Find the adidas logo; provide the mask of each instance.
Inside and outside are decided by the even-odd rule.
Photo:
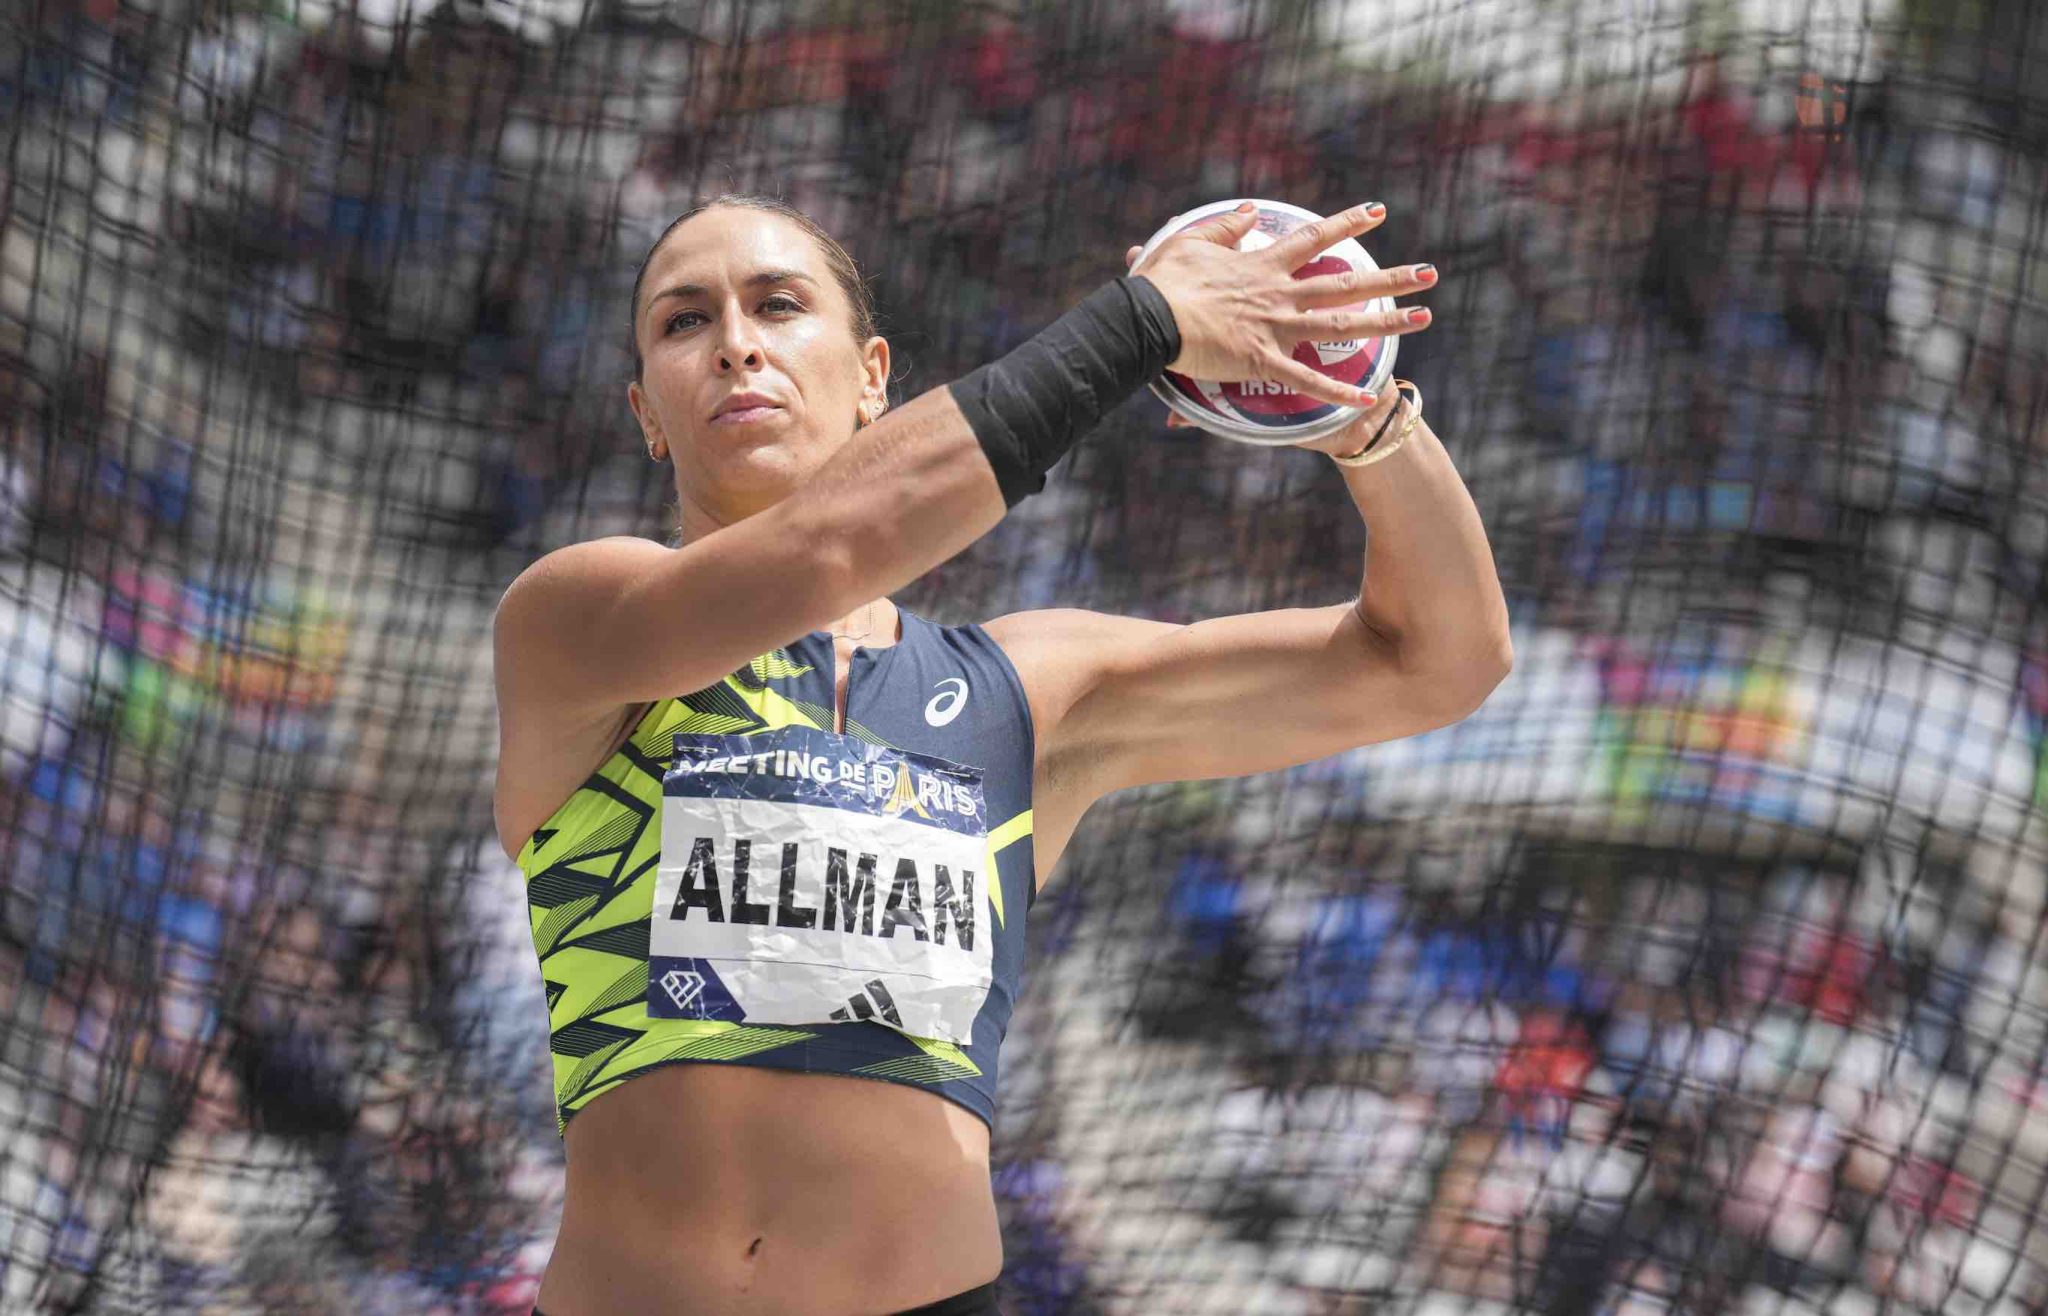
[[[836,1010],[829,1016],[831,1020],[843,1022],[875,1019],[877,1015],[890,1024],[901,1029],[903,1022],[894,1005],[893,1000],[880,978],[865,983],[865,992],[856,994],[849,999],[847,1004]]]

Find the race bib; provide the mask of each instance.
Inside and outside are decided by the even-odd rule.
[[[986,855],[986,812],[979,769],[795,726],[751,736],[678,734],[663,786],[660,857],[651,915],[647,1009],[650,1016],[790,1025],[869,1020],[914,1036],[966,1044],[992,982],[993,936],[985,885],[998,879]]]

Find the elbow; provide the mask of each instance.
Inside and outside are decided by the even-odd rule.
[[[1491,677],[1487,688],[1491,690],[1507,677],[1513,669],[1514,657],[1511,637],[1504,631],[1498,638],[1498,644],[1492,656]]]
[[[1482,657],[1476,660],[1470,667],[1478,689],[1478,696],[1481,701],[1506,679],[1513,669],[1514,659],[1512,640],[1505,630],[1496,635]]]
[[[1438,668],[1435,682],[1450,713],[1450,721],[1459,720],[1475,712],[1513,670],[1513,652],[1510,638],[1503,632],[1479,654],[1468,657],[1454,665]]]
[[[1496,648],[1480,667],[1477,693],[1472,705],[1475,710],[1503,682],[1513,670],[1514,658],[1511,640],[1503,633]]]

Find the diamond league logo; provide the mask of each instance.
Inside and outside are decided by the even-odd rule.
[[[705,980],[703,975],[693,970],[671,969],[664,973],[659,981],[662,988],[666,991],[678,1010],[687,1010],[691,1004],[701,996]]]

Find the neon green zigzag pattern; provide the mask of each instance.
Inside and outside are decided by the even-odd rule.
[[[633,923],[644,920],[659,856],[660,771],[676,733],[751,734],[793,726],[817,728],[830,711],[783,695],[768,684],[814,671],[779,650],[756,658],[715,687],[655,704],[622,750],[595,773],[617,789],[615,793],[585,785],[523,846],[518,863],[527,876],[533,937],[549,996],[560,1131],[569,1112],[656,1065],[681,1060],[736,1060],[818,1035],[797,1029],[703,1020],[650,1020],[645,1014],[646,963],[643,942],[633,954]],[[921,1053],[868,1064],[854,1073],[931,1086],[982,1072],[954,1043],[911,1036]],[[996,855],[1032,830],[1028,809],[988,834],[988,894],[998,926],[1006,920]],[[868,728],[848,726],[857,739],[884,744]],[[534,902],[540,889],[572,897]],[[574,984],[602,984],[596,991],[576,991]],[[557,850],[542,862],[541,849]]]

